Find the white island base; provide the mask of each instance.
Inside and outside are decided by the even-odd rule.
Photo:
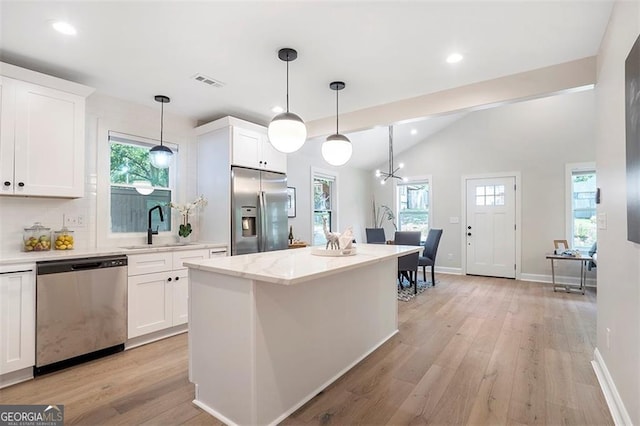
[[[203,261],[190,265],[190,328],[189,333],[190,379],[196,386],[194,403],[226,424],[264,425],[279,423],[382,344],[397,332],[397,305],[396,292],[397,256],[419,248],[395,246],[395,250],[381,247],[369,249],[387,256],[360,255],[352,256],[352,260],[326,258],[322,261],[305,249],[244,256],[213,261]],[[260,272],[249,273],[231,270],[236,259],[257,256],[254,262],[243,267],[267,270],[263,280],[257,279]],[[323,263],[326,271],[296,275],[296,269],[301,270],[300,262]],[[278,277],[273,262],[289,270]],[[269,267],[260,264],[268,254],[272,256]]]

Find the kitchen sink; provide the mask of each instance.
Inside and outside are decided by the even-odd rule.
[[[157,248],[162,248],[179,247],[192,245],[196,245],[199,243],[183,242],[177,242],[179,243],[156,244],[149,245],[149,244],[137,245],[123,246],[119,248],[130,250]]]

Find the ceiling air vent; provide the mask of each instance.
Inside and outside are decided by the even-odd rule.
[[[206,76],[202,74],[197,74],[192,77],[192,78],[197,81],[208,85],[213,87],[220,88],[222,87],[226,84],[222,82]]]

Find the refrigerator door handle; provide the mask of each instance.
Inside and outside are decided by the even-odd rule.
[[[266,251],[266,221],[264,217],[266,213],[266,206],[265,195],[264,191],[260,191],[258,195],[259,199],[259,231],[258,244],[260,253]]]

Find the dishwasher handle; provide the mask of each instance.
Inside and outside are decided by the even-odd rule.
[[[93,262],[89,263],[86,263],[72,264],[70,268],[74,271],[90,269],[97,269],[101,267],[102,266],[102,262]]]
[[[43,275],[56,273],[75,272],[79,272],[89,270],[117,267],[126,267],[128,263],[126,256],[105,256],[101,257],[95,257],[72,259],[36,262],[37,275]]]

